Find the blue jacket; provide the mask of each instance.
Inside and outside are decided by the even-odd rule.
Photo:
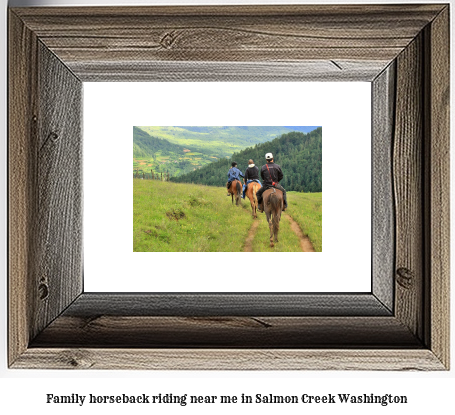
[[[244,177],[243,173],[236,167],[231,167],[229,171],[228,172],[228,181],[232,181],[236,179],[239,180],[239,176],[242,177]]]

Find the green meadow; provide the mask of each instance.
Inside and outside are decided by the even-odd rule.
[[[299,225],[302,230],[309,238],[317,252],[322,252],[322,192],[316,193],[287,192],[288,197],[289,213],[292,217]]]
[[[291,230],[289,221],[287,219],[285,214],[283,212],[282,214],[278,236],[278,241],[273,248],[270,245],[270,232],[265,213],[257,214],[260,221],[253,243],[253,252],[301,252],[300,241],[297,235]]]
[[[150,251],[169,252],[229,252],[242,251],[245,237],[251,224],[251,217],[247,209],[232,205],[231,198],[226,196],[226,190],[222,188],[137,179],[133,179],[134,184],[133,211],[133,251],[138,252]]]
[[[226,188],[137,179],[133,179],[133,252],[241,252],[245,249],[246,239],[253,222],[249,200],[242,200],[240,206],[231,203],[231,197],[226,197]],[[289,191],[289,213],[301,226],[304,233],[310,235],[302,224],[309,224],[315,243],[315,248],[318,252],[322,247],[322,227],[316,223],[322,219],[322,194],[307,194]],[[258,214],[259,225],[254,236],[252,247],[254,252],[300,252],[299,239],[292,231],[284,212],[280,225],[279,241],[274,248],[269,248],[269,228],[264,214]],[[315,215],[314,219],[307,218],[308,214]],[[309,207],[303,207],[301,203],[309,203]],[[311,235],[310,240],[314,243]]]

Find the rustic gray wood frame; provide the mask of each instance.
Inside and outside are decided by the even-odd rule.
[[[9,10],[9,364],[10,368],[101,369],[216,369],[447,370],[449,366],[449,4],[373,5],[57,8],[17,8]],[[214,294],[180,293],[116,294],[86,293],[83,289],[82,198],[82,81],[297,81],[334,80],[371,82],[373,103],[372,252],[372,292],[351,294],[290,293],[286,294]]]

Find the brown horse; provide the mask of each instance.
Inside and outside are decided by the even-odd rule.
[[[262,188],[260,184],[254,181],[249,183],[246,191],[245,195],[249,198],[252,210],[252,214],[253,218],[257,218],[257,212],[258,202],[256,194],[259,189]]]
[[[271,188],[266,190],[263,194],[263,204],[270,230],[270,246],[274,248],[274,242],[278,242],[279,223],[280,223],[281,214],[283,207],[283,195],[282,191],[275,188]]]
[[[235,179],[236,180],[233,180],[228,190],[228,193],[230,193],[232,198],[232,203],[234,203],[234,197],[235,195],[236,205],[238,206],[240,202],[242,191],[242,186],[239,180]]]

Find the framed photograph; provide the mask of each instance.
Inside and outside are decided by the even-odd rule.
[[[450,366],[449,345],[449,74],[449,4],[353,5],[11,8],[9,12],[9,299],[9,368],[90,369],[386,370],[448,370]],[[369,252],[341,263],[326,250],[309,256],[323,255],[335,265],[330,273],[341,279],[353,274],[362,274],[370,281],[370,290],[341,291],[329,282],[329,274],[310,273],[310,278],[321,280],[327,289],[302,291],[274,286],[264,289],[268,275],[256,287],[209,290],[184,286],[176,289],[152,288],[146,292],[97,290],[88,291],[84,280],[89,261],[99,264],[95,274],[112,275],[106,263],[118,261],[121,280],[131,281],[129,268],[114,252],[89,244],[86,238],[85,189],[88,178],[84,170],[86,147],[84,83],[163,85],[210,83],[215,88],[226,83],[285,85],[322,82],[369,83],[371,115],[366,168],[361,164],[345,177],[353,193],[360,178],[369,177],[369,204],[358,213],[370,212],[368,237],[357,242]],[[283,271],[298,280],[303,269],[293,266],[286,270],[286,260],[279,256]],[[168,277],[151,265],[149,279],[159,281]],[[270,252],[260,261],[277,259],[277,252]],[[188,126],[213,125],[188,120]],[[239,253],[246,261],[257,253]],[[115,112],[109,112],[113,123],[120,122]],[[130,135],[134,126],[169,124],[130,124]],[[167,104],[166,111],[172,114],[175,106]],[[270,125],[249,123],[217,125]],[[194,257],[200,253],[184,252]]]

